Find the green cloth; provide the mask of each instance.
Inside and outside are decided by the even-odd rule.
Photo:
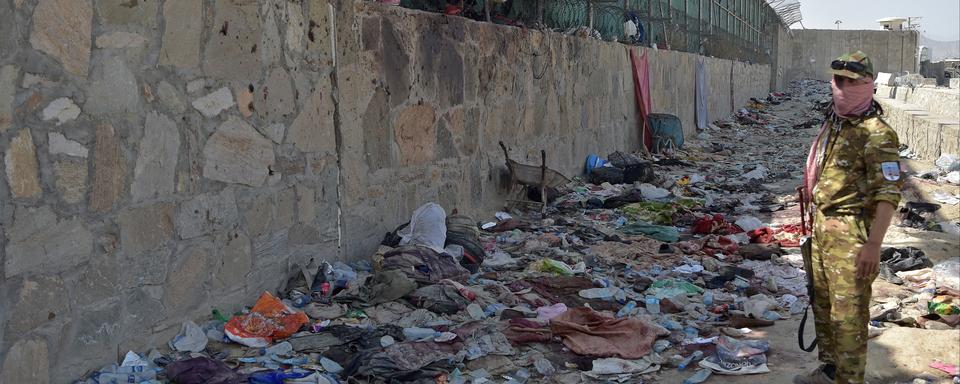
[[[679,232],[675,227],[655,225],[643,222],[637,222],[625,225],[619,229],[622,232],[629,235],[644,235],[657,240],[668,243],[678,242],[679,238]]]
[[[700,200],[690,199],[676,199],[678,200],[668,202],[652,201],[644,201],[627,205],[621,208],[621,211],[629,218],[636,220],[662,225],[672,225],[674,221],[673,216],[680,210],[687,210],[695,208],[701,205]]]

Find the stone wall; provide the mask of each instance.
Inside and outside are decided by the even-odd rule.
[[[830,77],[827,71],[831,62],[837,57],[860,49],[870,56],[876,72],[901,73],[905,71],[916,73],[919,34],[914,31],[850,30],[839,30],[795,29],[790,31],[791,39],[781,39],[779,65],[783,70],[784,83],[803,78],[814,78],[826,80]]]
[[[333,260],[367,258],[384,233],[406,220],[413,209],[429,200],[470,213],[486,212],[503,201],[503,157],[495,143],[503,139],[518,160],[536,162],[540,148],[547,151],[549,165],[571,176],[579,174],[586,154],[637,149],[638,142],[629,55],[626,46],[548,33],[535,32],[350,1],[228,0],[0,0],[0,170],[0,382],[68,382],[87,370],[115,360],[118,352],[164,345],[186,319],[202,319],[213,307],[229,312],[251,303],[260,291],[278,289],[288,271],[312,258]],[[650,50],[653,111],[678,114],[688,132],[693,132],[694,54]],[[769,89],[770,67],[707,58],[711,118],[722,117],[752,96],[761,96]]]

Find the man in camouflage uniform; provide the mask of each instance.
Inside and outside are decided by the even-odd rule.
[[[831,64],[833,99],[834,104],[820,133],[812,148],[806,171],[815,177],[806,179],[807,187],[813,193],[806,196],[814,203],[812,271],[814,290],[814,314],[821,366],[809,374],[795,377],[794,382],[800,384],[863,383],[866,360],[871,285],[878,274],[880,246],[900,198],[899,142],[897,135],[880,117],[882,109],[872,98],[874,73],[869,58],[861,51],[838,58]]]

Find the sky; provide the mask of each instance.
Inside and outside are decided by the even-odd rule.
[[[803,26],[809,29],[836,29],[835,20],[841,20],[840,29],[881,29],[876,20],[885,17],[923,17],[916,22],[920,24],[919,30],[927,37],[935,40],[946,41],[960,40],[960,0],[799,0],[801,4],[802,22]],[[800,23],[796,23],[791,28],[801,28]]]

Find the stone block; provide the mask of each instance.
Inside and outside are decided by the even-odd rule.
[[[262,194],[254,198],[248,205],[244,207],[243,214],[245,224],[248,233],[254,238],[266,233],[271,226],[274,214],[274,198],[272,194]]]
[[[218,261],[215,273],[214,287],[220,290],[224,290],[236,288],[241,286],[245,283],[247,275],[250,272],[252,264],[252,252],[250,239],[244,233],[237,231],[229,231],[222,241],[226,242],[222,247],[218,247],[214,259]]]
[[[124,313],[126,320],[124,323],[132,326],[137,327],[143,324],[149,324],[156,321],[159,315],[163,315],[164,307],[162,302],[163,292],[163,286],[145,286],[127,292],[124,298]]]
[[[107,124],[102,124],[96,127],[93,166],[94,173],[92,181],[92,192],[90,196],[90,209],[96,212],[103,212],[111,210],[115,204],[119,201],[124,190],[125,182],[126,163],[121,150],[119,140],[113,127]]]
[[[281,68],[276,68],[271,71],[262,87],[255,92],[254,103],[254,108],[264,122],[273,123],[285,121],[289,117],[295,112],[297,103],[294,89],[292,85],[292,81],[288,73]]]
[[[163,298],[164,308],[171,314],[180,314],[194,309],[204,301],[207,296],[207,290],[204,286],[205,282],[209,281],[211,276],[210,266],[211,250],[201,246],[193,246],[182,251],[176,256],[173,267],[164,286],[164,294]]]
[[[383,58],[384,75],[386,82],[388,92],[390,96],[391,107],[395,107],[405,102],[410,94],[411,85],[409,64],[410,60],[400,35],[390,19],[384,18],[382,20],[383,41],[381,58]]]
[[[96,0],[96,6],[100,22],[106,25],[113,26],[124,26],[129,25],[142,27],[146,30],[152,31],[156,25],[157,15],[157,1],[143,0],[136,1],[124,0]]]
[[[255,272],[269,265],[286,264],[286,259],[289,254],[289,248],[288,233],[285,229],[280,231],[272,232],[258,237],[253,240],[253,263]]]
[[[48,347],[46,341],[39,339],[31,338],[33,339],[21,339],[14,343],[7,352],[0,373],[0,382],[7,383],[22,383],[45,384],[50,383],[50,377]]]
[[[118,49],[133,48],[138,48],[142,47],[146,44],[147,39],[141,35],[136,33],[119,31],[102,34],[96,38],[95,43],[98,48]]]
[[[203,97],[197,99],[192,103],[193,107],[206,117],[214,117],[224,110],[228,109],[234,105],[233,97],[228,87],[224,87]]]
[[[262,32],[260,38],[260,43],[258,47],[258,51],[262,62],[261,65],[267,67],[277,64],[280,62],[284,42],[280,35],[280,30],[278,20],[282,15],[284,7],[282,2],[276,0],[260,1],[260,9],[262,24]],[[277,15],[278,11],[281,15]]]
[[[46,53],[60,62],[63,66],[65,71],[77,76],[86,77],[89,68],[93,11],[90,0],[40,0],[35,8],[32,16],[33,20],[30,41],[33,48]]]
[[[272,141],[277,144],[281,144],[283,141],[286,129],[286,126],[282,123],[273,123],[258,129],[262,133],[268,138]]]
[[[12,126],[16,86],[16,82],[19,75],[19,68],[13,65],[0,66],[0,135]]]
[[[69,295],[63,281],[57,276],[41,276],[35,278],[25,279],[21,288],[16,294],[6,327],[7,334],[23,334],[28,332],[69,313],[68,301]]]
[[[287,49],[293,52],[303,52],[303,41],[306,25],[304,21],[302,8],[298,3],[290,2],[286,2],[286,23],[287,27],[285,35],[285,40]]]
[[[198,66],[200,62],[200,39],[202,35],[203,17],[203,2],[191,0],[172,0],[164,2],[163,13],[165,21],[165,26],[159,58],[160,65],[170,65],[182,68],[193,68]]]
[[[433,160],[435,154],[436,140],[436,112],[432,106],[424,104],[410,106],[401,111],[396,118],[395,127],[395,137],[400,153],[400,163],[404,166],[413,166],[425,164]]]
[[[121,247],[127,255],[137,255],[145,251],[159,248],[172,238],[174,227],[173,221],[174,205],[169,203],[162,203],[140,208],[129,208],[120,212],[117,219],[121,235]]]
[[[48,273],[58,272],[82,263],[92,253],[93,236],[83,225],[80,218],[59,219],[47,205],[37,208],[18,207],[15,213],[14,225],[6,231],[9,241],[6,247],[7,258],[5,264],[6,277],[30,271],[42,271]]]
[[[81,114],[81,110],[71,99],[63,97],[54,100],[43,109],[42,114],[42,120],[47,121],[56,119],[58,125],[77,118]]]
[[[111,253],[104,253],[93,257],[88,264],[84,267],[78,280],[73,290],[78,305],[82,306],[86,306],[114,297],[121,291],[119,277],[120,269],[115,254]],[[126,273],[130,269],[123,271]]]
[[[87,163],[83,160],[77,160],[67,159],[54,162],[54,171],[56,178],[56,183],[57,189],[64,201],[69,204],[75,204],[83,201],[86,193]]]
[[[256,187],[263,185],[267,178],[275,161],[272,143],[257,132],[253,127],[236,117],[230,116],[207,141],[203,151],[205,160],[203,170],[204,177],[228,183],[238,183]]]
[[[122,315],[122,301],[115,300],[93,307],[86,307],[81,309],[81,315],[77,316],[65,327],[64,340],[54,373],[62,374],[73,371],[83,371],[116,357],[116,346],[121,342],[123,337],[121,324],[124,319]]]
[[[209,37],[206,43],[203,66],[204,73],[209,76],[232,80],[249,81],[260,77],[260,56],[257,52],[257,46],[260,41],[261,29],[257,4],[256,0],[216,0],[214,11],[215,15],[213,24],[208,32]]]
[[[78,142],[68,139],[62,134],[58,132],[50,132],[48,135],[48,150],[51,155],[61,154],[83,158],[87,158],[88,154],[88,149]]]
[[[178,92],[175,87],[165,80],[162,80],[158,85],[158,95],[161,102],[164,105],[172,112],[176,114],[183,113],[186,109],[186,108]]]
[[[238,213],[233,189],[227,188],[217,194],[208,194],[200,195],[183,203],[178,209],[177,220],[177,229],[181,239],[188,239],[214,233],[222,232],[236,226],[238,219]]]
[[[313,223],[316,219],[316,193],[314,189],[303,185],[297,185],[295,189],[298,197],[297,206],[297,211],[299,222],[304,223]]]
[[[131,186],[131,194],[134,202],[166,195],[172,194],[174,190],[176,169],[180,144],[180,137],[176,122],[161,114],[153,112],[147,114],[143,137],[139,147],[139,154],[134,171],[133,182]]]
[[[167,274],[169,267],[171,254],[171,250],[167,248],[163,248],[153,251],[148,251],[134,255],[124,254],[120,256],[120,265],[129,266],[136,266],[133,268],[125,268],[118,277],[118,281],[122,288],[133,288],[149,286],[161,286],[166,280]],[[158,302],[161,296],[156,296]]]
[[[24,129],[16,136],[11,138],[9,147],[4,157],[6,172],[6,176],[11,193],[14,198],[32,198],[39,197],[42,192],[40,185],[38,171],[38,164],[35,147],[29,129]]]
[[[370,100],[362,117],[363,139],[364,150],[367,166],[370,172],[390,167],[395,163],[393,131],[383,123],[390,120],[390,112],[388,101],[389,97],[384,88],[378,88]]]
[[[297,199],[295,188],[287,188],[277,193],[277,209],[275,218],[273,222],[273,229],[283,229],[288,228],[294,224],[296,220]]]
[[[329,82],[324,80],[319,80],[317,88],[309,98],[305,101],[303,109],[289,128],[286,139],[298,149],[303,152],[336,153],[336,144],[333,121],[335,107],[332,100]]]
[[[103,58],[94,68],[91,75],[92,80],[87,92],[87,98],[84,107],[86,113],[97,115],[138,115],[140,110],[140,92],[136,78],[126,64],[122,55],[114,54]]]

